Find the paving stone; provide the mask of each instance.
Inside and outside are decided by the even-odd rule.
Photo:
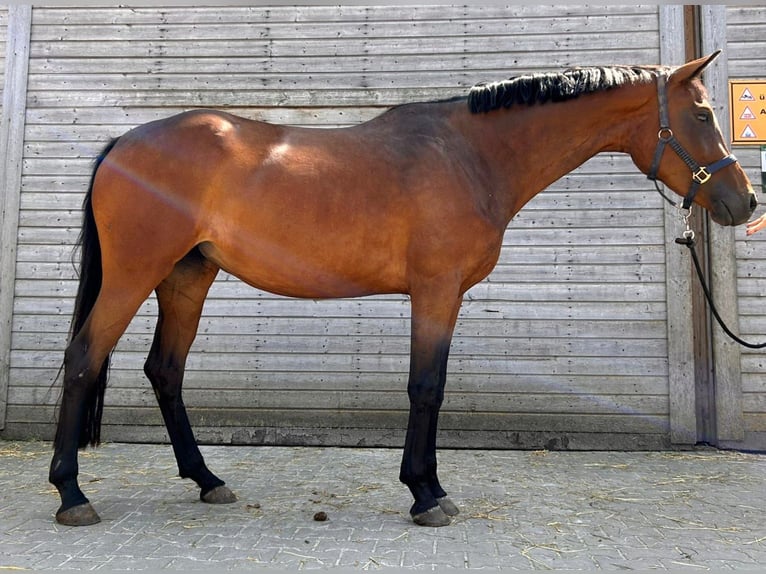
[[[100,524],[84,528],[62,527],[52,520],[59,503],[57,492],[46,483],[52,447],[49,443],[0,442],[0,570],[96,570],[241,571],[264,567],[312,570],[346,568],[350,571],[396,568],[438,571],[447,569],[501,571],[530,570],[756,570],[766,562],[766,456],[704,449],[681,452],[593,452],[441,451],[439,476],[462,511],[448,528],[426,529],[415,526],[409,518],[410,494],[397,480],[401,453],[394,449],[246,447],[202,447],[209,465],[239,495],[238,503],[214,507],[200,502],[196,485],[176,477],[177,470],[170,446],[114,444],[80,454],[81,484],[103,519]],[[327,513],[327,522],[313,520],[318,510]]]

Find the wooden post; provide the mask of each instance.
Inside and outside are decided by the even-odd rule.
[[[672,445],[694,444],[697,440],[697,427],[695,393],[695,364],[693,342],[693,332],[691,270],[687,252],[672,241],[682,229],[677,209],[666,204],[665,213],[667,312],[670,437]],[[661,63],[665,65],[679,65],[685,62],[684,7],[680,5],[660,5],[660,35]]]
[[[28,68],[29,61],[32,6],[11,4],[8,8],[7,46],[5,60],[5,83],[2,102],[3,106],[0,121],[0,430],[5,427],[6,412],[10,370],[10,355],[15,283],[16,251],[17,240],[26,106]]]
[[[740,354],[740,346],[733,341],[715,324],[712,331],[713,355],[715,370],[715,390],[717,443],[744,441],[744,422]],[[735,334],[739,334],[735,242],[734,228],[713,225],[709,229],[710,269],[711,290],[714,294],[718,311]],[[705,82],[723,133],[727,137],[730,132],[727,94],[728,78],[727,54],[725,52],[705,70]],[[722,5],[705,5],[700,7],[702,30],[702,54],[708,54],[717,49],[726,48],[726,7]]]

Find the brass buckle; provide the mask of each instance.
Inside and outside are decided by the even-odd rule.
[[[707,168],[703,166],[697,171],[692,173],[693,180],[699,184],[703,184],[707,182],[712,176],[707,170]]]

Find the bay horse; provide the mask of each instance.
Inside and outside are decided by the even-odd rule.
[[[735,157],[729,154],[700,78],[716,53],[678,67],[622,66],[578,68],[477,85],[464,97],[396,106],[369,121],[348,128],[316,129],[272,125],[210,110],[194,110],[138,126],[109,144],[98,158],[84,203],[79,284],[69,340],[64,356],[63,390],[49,478],[62,497],[56,520],[65,525],[88,525],[101,520],[78,485],[77,448],[98,444],[110,354],[140,305],[155,291],[160,315],[144,370],[156,394],[182,477],[195,480],[205,503],[232,503],[237,497],[207,468],[193,435],[181,393],[185,362],[196,332],[206,296],[220,268],[259,289],[286,296],[305,298],[355,297],[376,294],[407,294],[411,302],[411,353],[407,391],[411,405],[399,478],[415,498],[410,513],[416,525],[443,526],[459,511],[439,483],[436,452],[437,420],[444,394],[447,358],[463,294],[490,273],[499,258],[504,230],[516,213],[536,194],[601,151],[628,153],[639,170],[685,198],[684,207],[699,203],[721,226],[745,223],[757,205],[753,189]]]

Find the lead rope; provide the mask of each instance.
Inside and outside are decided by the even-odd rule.
[[[674,239],[677,244],[687,246],[690,250],[695,269],[706,299],[713,315],[724,332],[733,340],[743,346],[753,349],[757,349],[766,348],[766,342],[757,344],[745,341],[733,333],[725,323],[719,314],[715,306],[709,289],[705,281],[701,266],[695,248],[695,232],[690,228],[689,220],[691,213],[691,208],[683,218],[686,228],[681,237]]]

